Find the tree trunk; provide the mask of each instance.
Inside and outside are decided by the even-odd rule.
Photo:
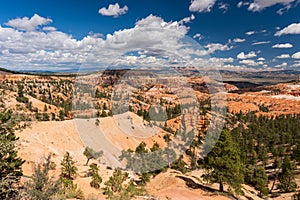
[[[222,182],[218,183],[220,184],[219,188],[220,192],[224,192],[224,187]]]
[[[272,192],[275,186],[276,181],[277,181],[280,170],[280,169],[276,172],[275,173],[275,177],[272,185],[270,191],[269,189],[269,193],[273,193]],[[275,170],[276,170],[276,169],[275,168]]]
[[[87,166],[90,160],[90,158],[88,158],[86,164],[85,165]]]

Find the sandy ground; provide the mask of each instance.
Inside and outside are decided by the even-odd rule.
[[[87,196],[94,197],[97,199],[103,199],[102,191],[89,187],[90,178],[84,176],[89,168],[85,165],[86,159],[83,153],[85,146],[88,146],[96,150],[104,150],[104,156],[97,161],[90,161],[100,164],[100,174],[103,180],[101,187],[104,187],[104,182],[112,175],[112,170],[106,170],[107,166],[115,167],[119,166],[123,166],[118,160],[121,150],[130,148],[133,149],[144,140],[150,148],[156,140],[163,145],[164,141],[162,135],[156,134],[149,138],[135,137],[134,132],[126,135],[118,126],[114,125],[115,121],[111,116],[106,118],[101,118],[98,126],[96,123],[96,119],[80,119],[64,121],[32,122],[31,126],[18,133],[17,131],[17,136],[20,137],[19,154],[26,161],[23,166],[24,176],[31,176],[34,164],[41,162],[43,157],[45,157],[49,154],[53,154],[52,159],[57,165],[56,170],[53,172],[57,178],[60,173],[60,163],[67,150],[74,159],[78,168],[78,175],[75,180],[75,181]],[[141,119],[137,116],[131,116],[136,123],[134,126],[136,130],[140,130],[144,125]]]
[[[147,184],[147,191],[149,191],[149,193],[159,197],[160,200],[216,200],[214,199],[221,200],[229,200],[230,198],[216,194],[214,194],[204,191],[200,189],[194,189],[188,188],[185,181],[177,177],[179,175],[176,173],[172,173],[172,170],[167,171],[158,175]]]

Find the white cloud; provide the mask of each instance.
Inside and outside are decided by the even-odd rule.
[[[250,66],[254,66],[252,67],[262,65],[264,64],[262,61],[258,62],[253,61],[255,60],[251,60],[247,59],[249,60],[242,60],[238,62],[241,64],[247,65]]]
[[[286,44],[276,44],[271,47],[273,48],[292,48],[293,46],[293,45],[289,43],[284,43]]]
[[[234,38],[236,39],[233,39],[233,42],[237,43],[241,43],[247,41],[244,39],[238,38]]]
[[[234,59],[232,57],[226,58],[217,58],[213,57],[209,59],[210,61],[218,63],[230,63],[234,62]]]
[[[210,12],[212,7],[213,7],[216,1],[217,0],[192,0],[190,7],[189,5],[189,10],[192,12]]]
[[[250,44],[252,45],[256,45],[269,44],[271,42],[269,41],[259,41],[261,42],[257,42]]]
[[[282,54],[278,56],[275,58],[281,59],[285,59],[290,58],[290,55],[288,54]]]
[[[277,4],[281,4],[285,6],[288,6],[296,0],[255,0],[249,5],[248,10],[254,12],[259,12],[268,7],[269,7],[273,6]]]
[[[229,8],[229,4],[225,3],[219,3],[218,5],[220,10],[223,10],[223,13],[226,13],[227,12]]]
[[[293,59],[300,59],[300,52],[298,52],[294,54],[292,56]]]
[[[208,52],[202,49],[194,48],[181,42],[187,34],[189,28],[183,24],[176,21],[166,22],[160,17],[149,15],[149,16],[136,22],[135,26],[131,28],[116,31],[105,36],[98,34],[89,34],[82,39],[75,39],[70,35],[60,31],[56,30],[56,28],[39,24],[40,28],[35,27],[35,31],[20,30],[17,28],[0,26],[0,66],[5,66],[11,68],[27,69],[31,67],[37,68],[50,67],[56,66],[58,68],[71,68],[75,66],[79,66],[83,63],[91,63],[95,66],[104,68],[114,61],[121,63],[122,61],[126,63],[139,62],[139,66],[143,66],[154,62],[158,65],[170,66],[170,63],[180,63],[180,59],[193,62],[194,57],[206,56]],[[145,52],[136,59],[133,57],[126,57],[122,56],[128,52]],[[211,48],[217,50],[218,45],[210,45]],[[170,52],[180,56],[170,56]],[[195,63],[199,65],[202,63]]]
[[[237,56],[238,59],[246,59],[253,58],[257,56],[255,52],[252,51],[250,52],[247,54],[246,54],[243,52],[239,53]]]
[[[249,31],[244,34],[251,36],[250,35],[256,34],[255,33],[255,31]]]
[[[238,9],[239,8],[243,6],[246,6],[250,4],[251,3],[247,2],[240,1],[237,5]]]
[[[194,39],[199,39],[200,40],[204,37],[200,34],[198,33],[193,36]]]
[[[12,27],[18,30],[27,31],[34,31],[40,26],[45,25],[52,22],[52,20],[48,18],[41,17],[37,14],[34,14],[30,19],[27,17],[13,19],[4,24],[11,27]]]
[[[232,46],[228,46],[228,44],[212,43],[209,44],[204,47],[207,48],[207,52],[210,53],[214,53],[216,51],[224,51],[229,50],[233,48]]]
[[[196,18],[195,17],[193,14],[189,17],[186,17],[179,21],[179,23],[189,23]]]
[[[242,1],[238,3],[237,6],[239,8],[243,6],[243,2]]]
[[[260,61],[265,61],[265,58],[261,57],[256,60]]]
[[[42,28],[44,29],[42,30],[47,31],[56,31],[56,28],[55,27],[47,26]]]
[[[288,11],[290,11],[288,10],[292,8],[292,4],[289,4],[287,5],[286,6],[282,8],[277,11],[277,14],[281,15]]]
[[[110,16],[117,17],[121,15],[126,14],[128,10],[128,7],[125,5],[122,9],[118,3],[114,4],[111,4],[107,7],[109,8],[102,7],[104,8],[99,9],[98,13],[104,16]]]
[[[287,62],[284,62],[282,63],[273,67],[277,68],[284,68],[288,66]]]
[[[300,67],[300,61],[296,61],[292,66],[293,67]]]
[[[280,36],[288,34],[300,34],[300,23],[293,23],[279,31],[278,30],[275,34],[275,36]]]

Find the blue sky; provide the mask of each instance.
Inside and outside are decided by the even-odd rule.
[[[228,0],[194,0],[190,1],[178,0],[122,0],[118,1],[98,0],[91,0],[87,1],[79,0],[70,1],[64,0],[22,0],[18,1],[8,0],[2,0],[0,8],[0,67],[12,69],[35,70],[66,70],[75,69],[82,65],[91,65],[104,67],[113,62],[124,64],[132,64],[145,66],[169,65],[169,63],[184,64],[165,52],[177,53],[185,61],[189,60],[191,65],[204,60],[211,62],[207,65],[216,66],[220,69],[242,70],[249,69],[300,69],[300,0],[246,0],[242,1]],[[186,37],[193,38],[193,49],[182,48],[181,40]],[[164,49],[162,55],[157,55],[158,49]]]

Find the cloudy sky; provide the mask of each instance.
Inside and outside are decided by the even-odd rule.
[[[220,69],[241,70],[256,69],[260,70],[271,69],[300,69],[300,0],[166,0],[124,0],[120,1],[100,0],[71,0],[24,0],[20,1],[10,0],[1,0],[0,5],[0,67],[17,70],[48,70],[52,71],[69,70],[76,70],[81,67],[104,68],[112,64],[125,65],[136,65],[144,67],[157,66],[210,66]]]

